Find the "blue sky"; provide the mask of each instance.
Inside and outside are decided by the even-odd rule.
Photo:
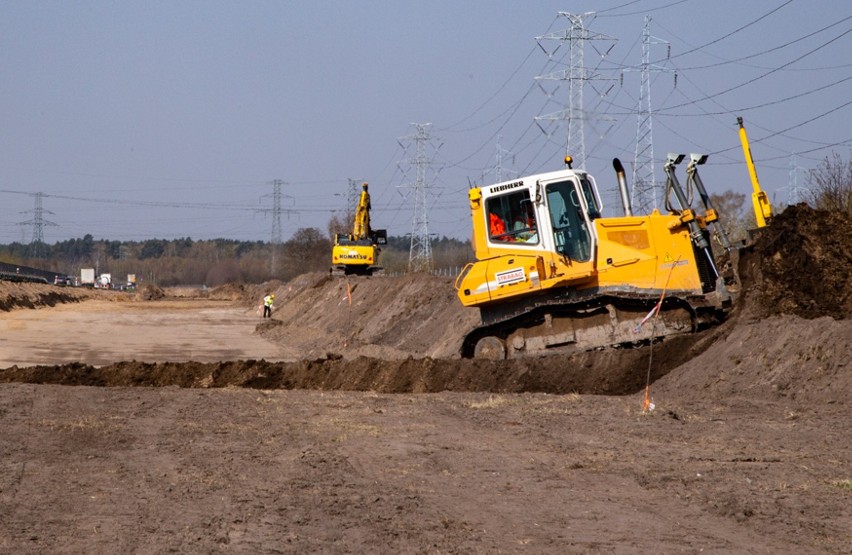
[[[643,20],[651,16],[651,34],[662,42],[651,47],[652,62],[665,70],[650,74],[656,178],[662,180],[662,161],[668,151],[710,153],[701,175],[710,192],[752,192],[737,135],[736,116],[745,118],[761,183],[774,202],[794,200],[809,170],[834,151],[848,159],[852,142],[852,3],[839,0],[767,0],[752,2],[686,0],[538,1],[430,1],[221,2],[208,0],[124,2],[90,1],[2,2],[0,15],[0,242],[31,241],[36,193],[43,193],[44,240],[50,243],[87,234],[114,240],[168,238],[270,240],[272,180],[283,180],[282,240],[302,226],[325,229],[330,215],[345,208],[350,179],[369,181],[373,200],[373,223],[398,236],[412,230],[414,123],[430,124],[426,153],[433,164],[427,173],[430,232],[465,239],[471,234],[465,194],[469,184],[494,181],[499,150],[503,176],[558,169],[567,146],[565,125],[536,123],[534,118],[567,108],[567,81],[537,81],[534,77],[566,70],[568,44],[535,38],[566,30],[568,22],[558,12],[596,12],[586,29],[613,38],[585,47],[585,66],[602,78],[584,86],[584,108],[598,119],[585,126],[587,167],[605,190],[614,186],[611,158],[620,157],[631,174],[635,145]]]

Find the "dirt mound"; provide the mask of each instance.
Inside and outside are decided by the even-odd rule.
[[[690,360],[654,385],[654,390],[669,399],[692,401],[741,397],[763,400],[788,400],[801,407],[817,404],[847,404],[852,398],[852,372],[848,360],[852,347],[852,319],[836,320],[826,316],[808,321],[797,316],[775,315],[759,321],[742,321],[731,327],[730,332],[698,356]]]
[[[158,300],[159,299],[165,298],[166,294],[164,290],[156,286],[150,284],[146,284],[138,288],[134,296],[135,300],[144,301]]]
[[[114,298],[113,292],[103,291],[85,288],[63,287],[52,285],[32,283],[0,281],[0,310],[7,311],[18,309],[29,309],[55,306],[61,303],[74,303],[90,298]]]
[[[161,288],[157,287],[157,289],[161,289],[165,297],[175,299],[192,299],[207,298],[208,294],[208,290],[204,287],[190,286],[170,286]]]
[[[791,314],[810,319],[828,316],[838,319],[848,318],[852,311],[852,234],[849,230],[852,220],[847,214],[815,210],[803,204],[789,207],[771,221],[771,225],[764,229],[751,249],[743,253],[740,269],[746,296],[751,301],[747,306],[757,318],[776,314]]]
[[[215,300],[246,301],[250,299],[247,287],[243,284],[224,284],[209,291],[208,298]]]
[[[346,358],[365,356],[393,359],[413,357],[458,358],[462,337],[480,322],[478,310],[464,308],[457,299],[451,279],[422,273],[393,278],[384,276],[335,278],[323,273],[314,273],[300,276],[276,289],[274,319],[282,321],[282,325],[261,327],[257,331],[265,338],[297,347],[308,357],[322,356],[329,351],[339,353]]]
[[[790,207],[774,219],[752,246],[741,253],[739,268],[743,289],[737,309],[728,322],[713,332],[716,337],[708,349],[662,380],[654,387],[669,397],[687,400],[745,397],[766,400],[788,399],[802,405],[849,402],[852,397],[852,375],[848,361],[852,336],[852,277],[852,235],[848,231],[851,222],[848,215],[814,210],[803,204]]]

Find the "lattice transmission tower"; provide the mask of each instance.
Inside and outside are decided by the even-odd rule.
[[[504,175],[507,179],[511,176],[516,176],[517,172],[504,168],[504,159],[511,155],[512,162],[514,162],[514,155],[509,151],[501,146],[502,135],[498,135],[497,139],[496,148],[494,173],[495,181],[498,183],[504,181]]]
[[[651,72],[673,72],[673,70],[651,63],[650,58],[652,44],[667,44],[667,53],[666,60],[670,58],[670,42],[654,37],[650,33],[650,27],[651,17],[646,15],[642,35],[642,62],[638,69],[640,73],[640,89],[637,116],[637,129],[631,193],[631,205],[640,213],[650,213],[652,209],[659,208],[659,198],[658,193],[661,183],[656,182],[655,175],[652,125],[652,115],[650,77]]]
[[[53,212],[43,209],[43,192],[38,192],[30,195],[34,197],[34,209],[20,213],[32,213],[33,217],[29,220],[20,223],[17,225],[28,226],[32,226],[32,236],[30,244],[30,255],[34,258],[41,257],[44,253],[44,226],[57,226],[57,224],[44,219],[44,214],[53,214]]]
[[[408,153],[413,147],[413,156],[407,156],[397,164],[405,176],[412,167],[415,175],[413,184],[406,184],[401,186],[414,189],[414,204],[409,259],[409,272],[426,271],[432,270],[432,254],[429,230],[429,216],[427,202],[429,190],[432,186],[429,179],[437,173],[434,163],[437,152],[441,145],[430,135],[429,130],[431,123],[424,124],[412,123],[414,133],[404,137],[400,137],[398,141],[404,152]]]
[[[547,80],[568,81],[568,97],[567,108],[553,113],[535,117],[535,121],[546,135],[551,135],[539,122],[544,121],[567,121],[567,134],[566,155],[570,154],[575,162],[573,167],[584,170],[586,162],[585,124],[593,119],[604,119],[599,117],[595,117],[584,109],[584,88],[589,82],[599,80],[612,80],[585,66],[585,45],[597,41],[605,41],[613,43],[603,53],[595,47],[601,58],[605,57],[616,41],[611,37],[600,33],[590,32],[586,27],[586,21],[594,18],[595,12],[576,14],[559,11],[558,16],[568,19],[568,27],[563,31],[536,37],[537,42],[551,60],[566,42],[568,46],[568,69],[535,77],[535,81]],[[558,40],[557,45],[551,52],[543,45],[543,41]]]
[[[798,181],[798,172],[807,169],[798,165],[796,153],[791,153],[789,161],[787,196],[787,205],[794,205],[807,200],[809,191],[808,187],[799,186]]]
[[[365,180],[359,179],[348,178],[347,201],[347,207],[346,218],[349,223],[353,222],[360,196],[361,185]]]
[[[270,182],[273,187],[272,193],[264,195],[260,198],[271,198],[272,202],[272,208],[260,210],[266,213],[270,213],[272,217],[271,237],[270,246],[270,275],[276,275],[277,269],[277,252],[282,240],[281,214],[287,210],[282,209],[281,202],[282,197],[286,196],[290,197],[282,194],[282,186],[286,185],[286,182],[280,179],[275,179]]]

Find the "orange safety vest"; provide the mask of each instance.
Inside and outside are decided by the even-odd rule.
[[[494,213],[490,213],[490,233],[491,237],[506,234],[505,225],[501,218]]]

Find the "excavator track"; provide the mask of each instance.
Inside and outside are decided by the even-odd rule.
[[[384,268],[379,266],[361,267],[334,266],[330,268],[329,272],[332,277],[363,276],[384,276],[385,272]]]

